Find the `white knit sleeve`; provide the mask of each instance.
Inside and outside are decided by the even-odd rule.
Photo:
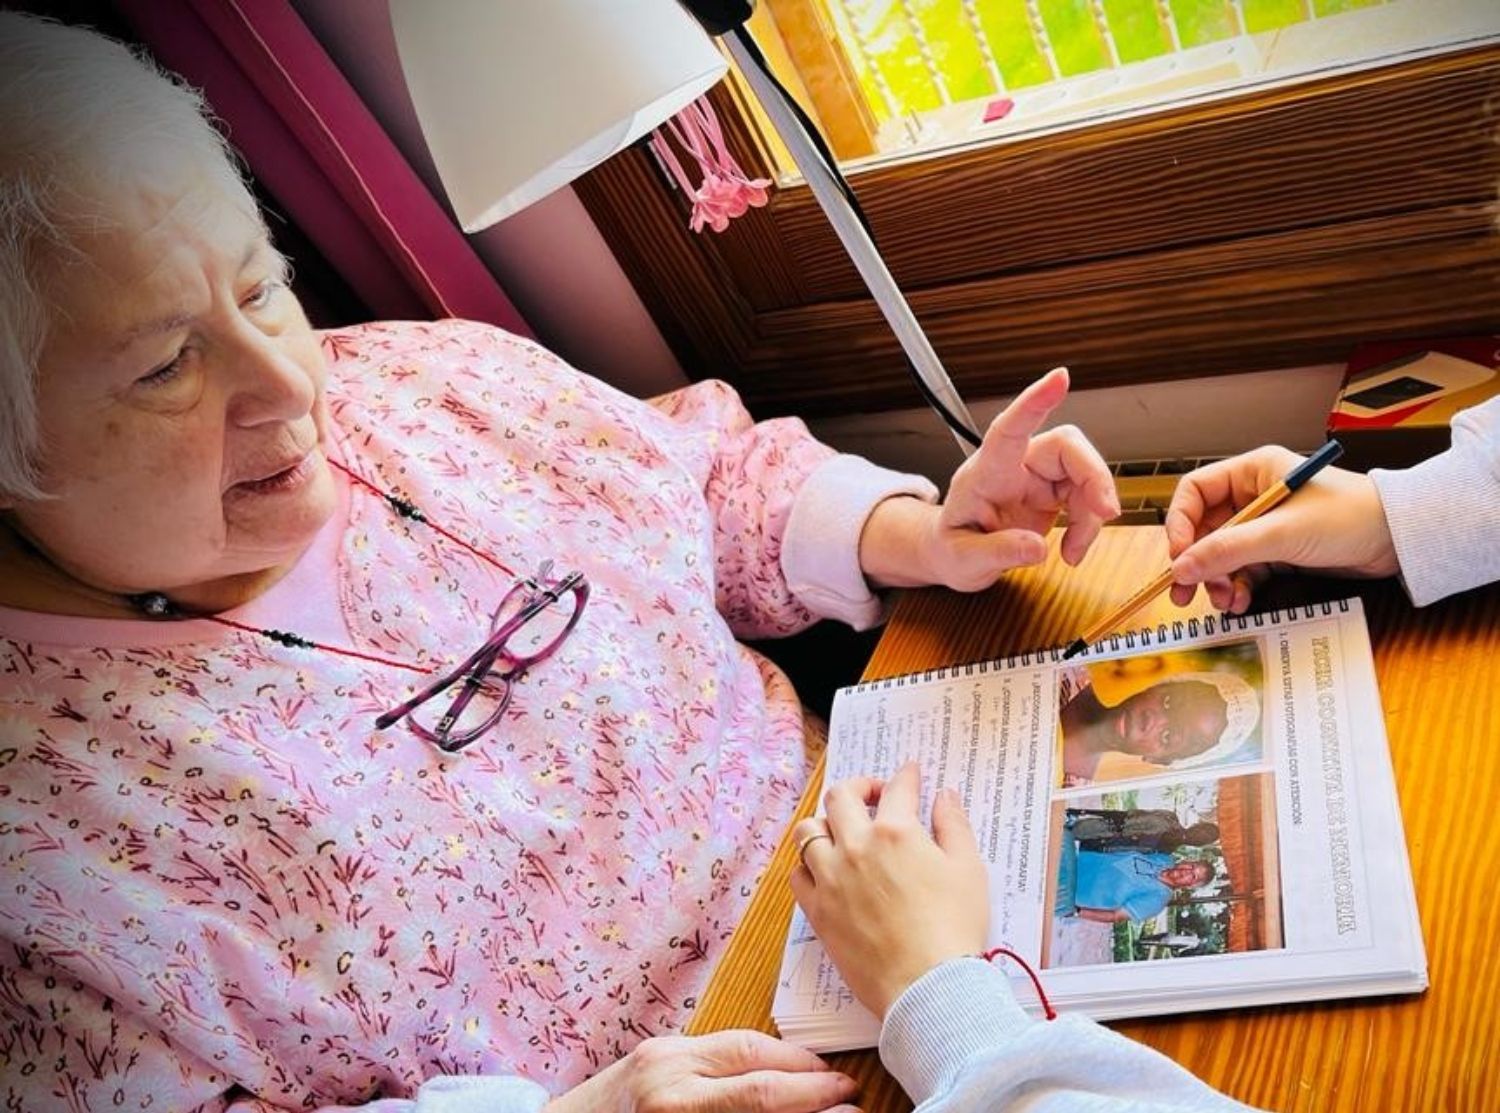
[[[881,1060],[917,1104],[917,1113],[977,1113],[1000,1110],[1034,1113],[1184,1113],[1188,1111],[1240,1111],[1246,1109],[1157,1052],[1074,1014],[1049,1021],[1030,1019],[1017,1004],[1004,971],[981,960],[968,957],[943,963],[910,986],[886,1015],[880,1042]]]
[[[1452,447],[1446,452],[1400,472],[1373,468],[1370,475],[1382,500],[1405,584],[1415,605],[1425,605],[1446,596],[1500,579],[1500,397],[1457,415],[1452,422]]]

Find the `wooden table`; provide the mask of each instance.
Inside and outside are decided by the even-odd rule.
[[[1367,583],[1286,576],[1257,595],[1258,608],[1359,594],[1365,601],[1427,949],[1431,987],[1425,995],[1242,1010],[1116,1024],[1117,1030],[1159,1049],[1228,1094],[1253,1105],[1280,1110],[1500,1110],[1500,821],[1500,584],[1414,611],[1396,582]],[[1094,618],[1165,565],[1164,538],[1155,527],[1108,528],[1079,569],[1068,570],[1055,558],[978,596],[924,589],[902,597],[865,673],[866,680],[1066,643]],[[796,858],[785,837],[687,1029],[695,1034],[738,1026],[774,1031],[768,1011],[793,903],[786,878]],[[828,1057],[864,1084],[860,1104],[867,1113],[909,1110],[910,1104],[870,1051]],[[1184,614],[1163,598],[1129,625],[1137,626]],[[820,791],[821,770],[803,798],[797,817],[811,813]],[[1194,614],[1210,610],[1200,595]]]

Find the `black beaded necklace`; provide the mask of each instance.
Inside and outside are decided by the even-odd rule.
[[[156,620],[201,619],[260,637],[286,647],[315,650],[425,674],[437,671],[434,667],[417,665],[349,648],[321,643],[292,632],[253,626],[209,612],[190,612],[182,608],[163,592],[147,592],[125,596],[126,601],[143,616]],[[383,490],[342,464],[329,458],[328,463],[349,478],[355,487],[379,498],[399,517],[422,525],[509,576],[515,576],[511,570],[491,555],[466,541],[432,520],[412,502]]]

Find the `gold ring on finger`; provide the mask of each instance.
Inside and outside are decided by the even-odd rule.
[[[827,839],[831,841],[833,837],[830,832],[825,830],[816,832],[806,836],[799,841],[797,849],[797,855],[805,869],[807,864],[805,855],[808,847],[814,842],[821,839]]]

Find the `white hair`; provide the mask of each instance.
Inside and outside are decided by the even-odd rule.
[[[95,32],[16,12],[0,12],[0,500],[44,499],[37,471],[39,444],[37,401],[38,362],[55,314],[43,272],[44,264],[70,247],[77,231],[109,227],[109,204],[130,158],[139,159],[145,147],[164,156],[191,156],[254,207],[229,147],[212,122],[202,96],[123,44]]]

